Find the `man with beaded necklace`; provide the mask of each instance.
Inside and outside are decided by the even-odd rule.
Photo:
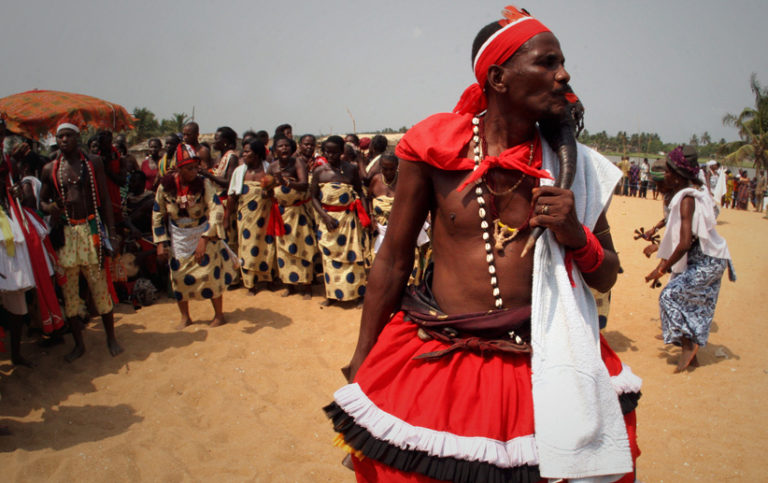
[[[618,358],[599,335],[597,313],[589,288],[607,291],[615,282],[620,262],[612,247],[605,211],[620,172],[596,152],[578,144],[576,165],[558,168],[554,151],[539,133],[539,122],[562,118],[568,108],[569,77],[557,37],[526,12],[507,6],[502,20],[485,26],[475,38],[472,58],[477,83],[468,88],[452,113],[436,114],[415,125],[399,143],[400,175],[387,234],[370,273],[357,347],[349,365],[342,370],[350,383],[338,390],[325,410],[339,434],[335,443],[350,452],[359,481],[536,481],[540,478],[567,478],[582,481],[632,481],[637,450],[634,412],[641,382]],[[406,290],[417,234],[429,212],[432,222],[433,264],[422,287]],[[558,170],[576,170],[572,189],[553,187],[550,180]],[[523,250],[531,226],[547,228],[530,253]]]
[[[79,295],[79,277],[81,273],[85,276],[96,308],[102,318],[109,351],[113,357],[124,351],[116,340],[114,326],[113,303],[108,285],[110,281],[105,269],[110,248],[117,252],[117,243],[111,199],[108,192],[104,167],[100,157],[89,157],[79,147],[79,129],[73,124],[65,123],[58,126],[56,136],[60,152],[57,158],[44,166],[41,177],[40,205],[42,210],[51,215],[54,226],[63,224],[63,245],[57,248],[58,259],[66,277],[62,290],[64,301],[64,315],[69,322],[75,341],[75,347],[66,358],[69,363],[86,353],[82,333],[86,307]]]

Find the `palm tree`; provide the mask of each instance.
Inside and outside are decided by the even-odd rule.
[[[133,115],[136,120],[135,125],[135,142],[139,142],[158,134],[160,127],[154,113],[153,113],[148,109],[143,107],[138,109],[138,107],[133,110]]]
[[[163,119],[161,123],[161,129],[164,134],[173,133],[177,133],[182,132],[184,125],[191,120],[186,113],[173,113],[170,119]]]
[[[727,145],[726,149],[729,154],[724,158],[728,161],[740,162],[745,159],[753,158],[755,167],[762,169],[768,168],[768,91],[759,84],[756,74],[752,73],[750,80],[750,87],[755,97],[755,107],[745,107],[739,115],[727,114],[723,117],[723,124],[733,126],[738,129],[741,140]]]

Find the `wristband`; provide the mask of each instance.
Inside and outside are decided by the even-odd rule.
[[[597,270],[604,260],[604,251],[596,236],[585,226],[583,226],[587,241],[584,247],[576,250],[571,250],[573,260],[576,264],[582,273],[591,273]]]

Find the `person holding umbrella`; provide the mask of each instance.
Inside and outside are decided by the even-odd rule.
[[[75,347],[66,358],[69,363],[86,353],[82,334],[84,317],[87,313],[86,304],[79,296],[79,275],[84,274],[97,311],[102,316],[109,352],[113,357],[124,351],[116,340],[114,328],[113,303],[105,258],[112,252],[117,252],[112,202],[108,191],[104,167],[100,157],[89,157],[78,147],[79,129],[73,124],[61,123],[55,132],[60,152],[56,159],[50,162],[43,168],[40,198],[42,211],[52,216],[52,224],[61,228],[57,238],[57,252],[66,280],[62,287],[64,302],[64,315],[69,322],[75,341]]]

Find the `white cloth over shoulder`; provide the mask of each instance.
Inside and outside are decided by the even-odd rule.
[[[242,189],[246,172],[248,168],[246,164],[241,164],[234,170],[231,178],[229,187],[227,193],[229,195],[238,195],[242,194]],[[269,167],[269,162],[263,161],[264,170],[266,173]]]
[[[692,188],[686,188],[675,194],[669,204],[670,212],[664,236],[659,246],[656,258],[669,259],[680,241],[680,227],[681,223],[680,206],[684,196],[692,196],[695,201],[695,208],[692,221],[692,232],[694,236],[698,237],[701,249],[704,254],[715,258],[731,260],[726,241],[715,230],[716,222],[712,197],[708,193]],[[680,260],[671,267],[673,273],[683,273],[687,266],[687,253]]]
[[[572,287],[564,263],[564,249],[548,230],[536,243],[534,258],[531,325],[532,349],[532,384],[536,438],[541,476],[545,478],[566,478],[570,481],[606,482],[615,480],[634,469],[627,432],[618,399],[600,354],[598,316],[594,300],[578,269],[574,267],[572,275],[576,287]],[[609,202],[614,188],[622,172],[596,151],[579,144],[576,176],[572,187],[577,215],[583,224],[592,229]],[[559,171],[559,162],[553,150],[543,141],[543,167],[556,176]]]

